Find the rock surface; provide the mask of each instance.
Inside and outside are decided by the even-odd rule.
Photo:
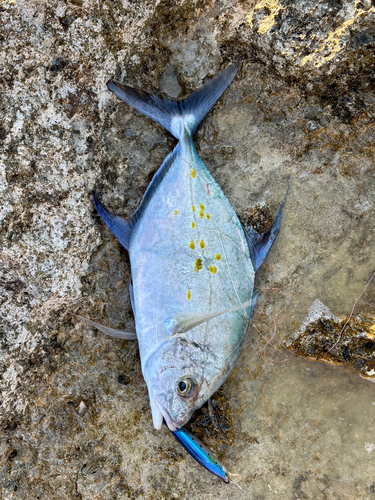
[[[258,277],[259,298],[244,349],[224,388],[230,399],[237,444],[211,446],[253,498],[356,499],[374,496],[374,386],[347,371],[298,359],[278,354],[277,339],[286,338],[299,327],[312,301],[318,297],[340,316],[347,315],[374,270],[375,116],[375,4],[369,0],[317,0],[313,1],[263,0],[256,2],[84,0],[0,0],[0,112],[1,329],[0,338],[0,497],[5,499],[158,499],[245,498],[234,485],[223,485],[193,462],[166,431],[153,430],[146,387],[142,378],[136,344],[124,341],[114,341],[72,319],[69,310],[118,328],[133,324],[128,291],[130,269],[127,254],[106,229],[95,212],[90,194],[94,189],[106,205],[118,213],[132,214],[152,177],[176,142],[168,133],[108,93],[105,84],[110,77],[148,91],[159,89],[167,97],[182,98],[240,56],[244,62],[237,79],[196,133],[197,149],[243,221],[258,213],[257,225],[267,224],[270,212],[275,214],[291,178],[291,187],[280,236]],[[362,299],[372,305],[375,291],[371,286]]]
[[[357,370],[362,377],[375,383],[375,327],[373,314],[367,317],[351,315],[347,318],[336,318],[328,308],[317,299],[310,308],[308,316],[299,330],[283,343],[284,347],[295,354],[316,361],[320,361],[336,365],[343,365],[351,367]]]

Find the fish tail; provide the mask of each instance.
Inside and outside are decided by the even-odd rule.
[[[121,99],[134,108],[160,124],[179,140],[186,130],[193,136],[201,122],[225,91],[233,80],[240,66],[240,58],[236,63],[231,65],[221,73],[207,82],[187,98],[180,101],[175,101],[167,99],[162,99],[155,95],[129,87],[111,80],[107,84],[108,89],[113,92]]]

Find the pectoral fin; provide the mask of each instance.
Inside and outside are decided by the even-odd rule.
[[[124,339],[129,340],[136,340],[137,336],[135,330],[134,332],[122,330],[113,329],[102,325],[89,319],[73,313],[69,313],[78,318],[82,320],[106,334],[114,338]]]
[[[175,335],[188,332],[190,330],[203,323],[221,315],[231,312],[234,312],[242,309],[248,318],[245,310],[250,306],[253,310],[254,298],[250,299],[250,300],[232,308],[227,309],[211,313],[196,312],[190,313],[183,313],[173,318],[169,318],[165,321],[165,325],[167,329],[171,331],[172,335]]]

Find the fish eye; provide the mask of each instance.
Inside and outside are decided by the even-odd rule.
[[[190,378],[185,377],[187,378],[180,379],[177,385],[177,390],[180,396],[184,397],[188,397],[193,395],[196,391],[197,384]]]

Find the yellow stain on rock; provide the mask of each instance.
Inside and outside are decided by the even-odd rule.
[[[194,249],[193,250],[195,249],[195,245],[194,241],[191,241],[190,245],[190,249]]]
[[[180,212],[179,208],[178,211],[177,209],[174,213],[176,217]]]
[[[216,266],[210,266],[210,272],[215,274],[217,273],[217,269]]]
[[[221,256],[219,252],[216,256],[216,258],[219,262],[221,260]]]
[[[187,297],[190,302],[191,298],[191,292],[189,289],[187,296]]]
[[[4,0],[0,1],[0,7],[4,9],[4,10],[8,10],[10,7],[17,6],[17,1],[15,0]]]
[[[375,13],[375,6],[366,11],[361,8],[357,9],[358,4],[363,5],[359,0],[355,0],[355,13],[353,18],[344,22],[341,27],[337,28],[334,32],[329,34],[328,36],[316,50],[309,55],[304,57],[301,62],[302,66],[307,64],[313,62],[314,66],[318,68],[322,66],[325,63],[332,61],[336,56],[345,46],[341,39],[346,35],[349,35],[349,27],[352,26],[357,19],[365,14]]]
[[[252,28],[253,23],[253,19],[254,11],[264,8],[267,9],[268,14],[259,22],[258,33],[263,34],[267,33],[275,24],[275,19],[279,12],[284,9],[278,0],[261,0],[248,15],[248,22]]]
[[[195,178],[196,178],[197,175],[195,169],[192,169],[191,174],[192,177]]]
[[[204,240],[202,239],[200,243],[200,247],[203,249],[204,249],[206,245],[205,244]]]
[[[196,258],[196,262],[194,268],[196,272],[199,272],[203,267],[203,260],[198,258],[197,260]]]

